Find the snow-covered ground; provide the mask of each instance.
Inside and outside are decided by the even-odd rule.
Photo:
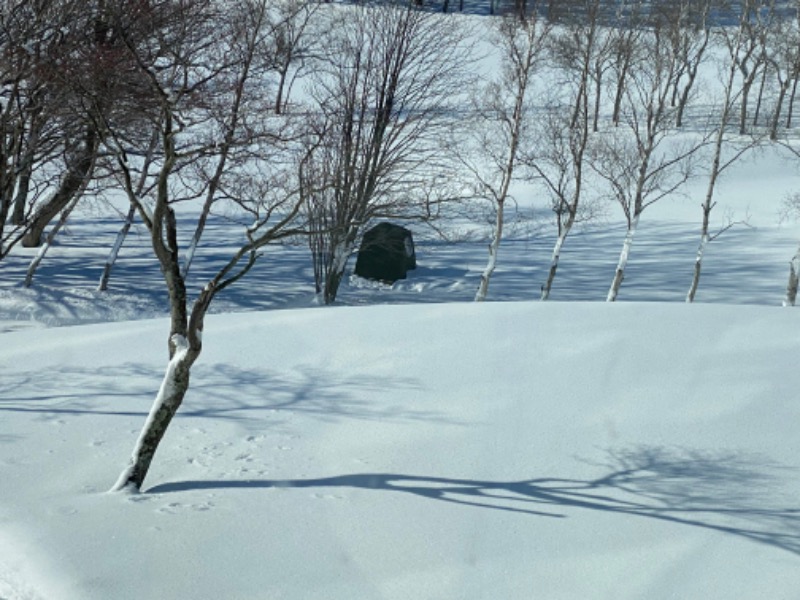
[[[649,598],[797,598],[800,567],[800,456],[797,359],[800,313],[790,309],[715,305],[508,302],[306,309],[215,315],[208,321],[205,352],[195,369],[191,391],[158,454],[142,495],[106,494],[123,466],[151,403],[165,364],[166,320],[157,319],[2,333],[0,412],[0,598],[92,600],[148,598],[231,599]]]
[[[33,251],[19,249],[0,265],[0,600],[121,600],[149,598],[188,600],[348,600],[713,599],[800,599],[800,408],[796,400],[799,387],[800,311],[780,307],[800,232],[796,223],[778,223],[780,200],[798,187],[798,169],[768,151],[727,173],[719,189],[715,225],[745,220],[710,244],[696,304],[685,305],[698,239],[703,180],[694,182],[686,197],[665,199],[644,214],[618,302],[604,303],[625,231],[616,212],[569,237],[549,303],[537,302],[555,236],[547,211],[531,188],[519,187],[516,199],[536,215],[504,240],[486,304],[472,303],[486,258],[486,242],[471,235],[451,244],[414,225],[419,268],[392,288],[349,278],[342,287],[337,308],[314,307],[309,252],[302,246],[271,247],[252,274],[215,300],[187,398],[160,448],[141,495],[107,493],[127,461],[166,367],[167,320],[163,284],[143,230],[133,230],[105,293],[94,291],[120,220],[100,206],[82,207],[43,263],[30,290],[20,286]],[[189,284],[196,291],[234,242],[224,219],[212,219]]]
[[[485,256],[484,242],[449,244],[419,237],[419,269],[391,288],[347,281],[339,308],[312,308],[307,253],[301,247],[274,248],[253,276],[224,296],[206,325],[205,350],[193,373],[192,387],[139,496],[107,493],[126,461],[166,368],[166,321],[158,274],[143,235],[129,239],[106,295],[92,291],[117,223],[109,218],[77,219],[46,260],[30,291],[18,286],[29,256],[21,250],[4,265],[0,301],[0,593],[2,600],[211,599],[349,599],[796,598],[800,559],[800,438],[797,434],[800,312],[779,307],[797,228],[774,225],[775,201],[764,202],[751,227],[736,227],[713,244],[697,305],[682,304],[694,250],[694,227],[679,204],[642,230],[619,303],[600,302],[608,285],[622,231],[612,222],[571,239],[553,295],[573,302],[534,302],[550,249],[547,231],[506,243],[489,297],[506,302],[470,303]],[[222,226],[209,230],[205,260],[196,261],[198,277],[226,243]],[[763,178],[763,189],[776,190],[775,181]]]

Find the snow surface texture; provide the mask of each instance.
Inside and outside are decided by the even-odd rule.
[[[797,598],[800,544],[797,339],[800,312],[778,308],[636,303],[465,303],[457,304],[310,309],[213,316],[207,324],[206,351],[196,368],[189,396],[160,449],[142,495],[107,493],[127,458],[152,401],[164,364],[165,319],[3,333],[0,450],[0,577],[4,598],[83,599],[132,598],[437,598]]]

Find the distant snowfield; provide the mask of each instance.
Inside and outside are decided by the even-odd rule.
[[[0,444],[0,590],[5,598],[81,599],[186,598],[471,598],[796,598],[800,556],[800,455],[797,354],[800,312],[776,308],[671,304],[509,303],[360,307],[221,315],[208,319],[205,352],[195,370],[191,390],[157,457],[142,495],[105,494],[122,468],[147,412],[165,363],[165,319],[3,333]]]

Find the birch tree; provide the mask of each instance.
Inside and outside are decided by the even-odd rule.
[[[287,126],[287,121],[273,122],[270,110],[243,118],[235,104],[252,100],[257,107],[261,103],[260,85],[246,74],[255,72],[249,62],[262,41],[268,0],[250,0],[233,5],[213,0],[172,0],[136,13],[127,2],[120,0],[113,6],[117,25],[130,59],[128,76],[139,79],[139,110],[129,118],[139,124],[131,134],[130,124],[105,123],[106,147],[118,166],[121,185],[150,234],[154,255],[159,262],[169,300],[170,322],[167,345],[169,359],[162,383],[127,465],[112,490],[140,490],[160,442],[189,389],[191,369],[203,350],[204,319],[215,296],[241,279],[255,263],[264,244],[297,232],[292,227],[300,208],[295,192],[279,183],[288,179],[280,172],[274,179],[276,156],[271,153],[281,137],[274,127]],[[227,141],[230,145],[224,172],[215,190],[249,216],[250,225],[244,228],[240,245],[193,297],[181,268],[181,250],[176,204],[203,198],[210,183],[200,175],[210,154],[222,161],[220,147]],[[224,123],[235,124],[234,128],[209,128],[207,107],[228,113]],[[157,135],[158,149],[145,174],[143,155],[153,132]],[[143,176],[152,182],[150,195],[142,196],[137,182]],[[230,87],[231,81],[242,87],[242,95]],[[271,140],[268,150],[256,151]]]
[[[431,212],[430,203],[439,174],[446,170],[447,158],[444,142],[458,108],[460,86],[469,85],[470,49],[463,24],[399,1],[386,4],[329,7],[322,43],[323,58],[314,66],[310,93],[313,100],[312,113],[317,115],[315,148],[304,170],[304,197],[308,200],[309,222],[317,225],[311,233],[312,257],[318,277],[316,285],[322,303],[334,303],[350,256],[365,225],[376,218],[425,219]]]
[[[604,133],[593,147],[590,166],[608,185],[610,197],[618,203],[622,210],[627,224],[626,233],[613,279],[607,295],[607,301],[616,301],[642,213],[650,206],[676,192],[690,177],[695,166],[692,159],[701,146],[700,142],[679,140],[675,134],[675,110],[669,104],[676,73],[677,61],[663,34],[658,28],[640,34],[640,55],[648,58],[632,65],[628,85],[620,111],[620,127]]]
[[[683,126],[685,112],[695,86],[700,68],[704,63],[711,36],[710,14],[712,2],[708,0],[679,0],[665,5],[655,14],[660,26],[665,29],[678,62],[672,96],[671,105],[677,108],[675,120],[677,128]]]
[[[600,18],[602,6],[601,0],[587,0],[583,5],[584,18],[567,21],[553,39],[551,55],[554,67],[565,76],[564,82],[551,91],[548,111],[538,118],[534,144],[525,152],[523,161],[535,178],[543,184],[549,195],[557,227],[557,237],[552,253],[547,278],[541,289],[541,300],[548,300],[557,271],[564,243],[581,215],[591,217],[591,211],[584,211],[587,169],[586,158],[591,136],[598,128],[599,100],[603,83],[602,79],[603,65],[607,60],[608,46]]]
[[[795,306],[800,280],[800,244],[789,263],[789,275],[784,299],[782,303],[784,307]],[[796,220],[800,215],[800,193],[789,194],[784,200],[782,210],[784,218],[789,218]]]
[[[494,219],[487,264],[482,273],[474,301],[484,301],[487,297],[490,280],[496,268],[505,222],[505,209],[517,166],[520,161],[520,147],[529,118],[529,99],[536,72],[544,53],[545,43],[548,38],[549,26],[534,14],[526,15],[510,15],[499,20],[494,37],[496,46],[500,49],[502,63],[501,72],[498,79],[490,83],[485,95],[485,104],[480,109],[482,123],[478,127],[481,136],[479,146],[483,149],[480,160],[489,164],[488,170],[475,165],[471,168],[476,180],[478,196],[488,198],[492,204]]]
[[[783,112],[789,98],[786,122],[791,124],[792,99],[794,95],[792,89],[800,76],[800,7],[797,7],[794,19],[774,16],[769,38],[770,44],[767,51],[765,60],[769,67],[769,71],[773,74],[776,94],[769,124],[769,136],[772,141],[777,140]]]
[[[702,215],[700,238],[695,259],[692,279],[686,298],[686,302],[694,302],[701,276],[703,260],[709,243],[733,225],[729,223],[715,233],[711,234],[711,214],[716,205],[715,194],[717,182],[722,174],[745,154],[759,143],[757,136],[740,136],[734,141],[730,140],[730,126],[735,116],[735,108],[742,91],[736,80],[739,53],[748,52],[746,26],[742,19],[736,29],[720,29],[718,34],[724,37],[728,54],[718,66],[721,84],[721,94],[715,106],[717,112],[709,131],[711,146],[711,158],[707,173],[706,191],[701,205]]]
[[[741,13],[740,26],[742,33],[740,51],[735,54],[741,82],[741,89],[739,127],[739,133],[743,135],[747,133],[751,91],[759,74],[765,77],[766,61],[767,30],[764,26],[761,14],[761,7],[765,0],[742,0],[739,9]],[[757,122],[757,110],[753,123]]]

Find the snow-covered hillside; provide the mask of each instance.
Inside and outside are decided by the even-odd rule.
[[[144,226],[135,224],[115,266],[107,292],[94,291],[128,203],[114,207],[87,199],[78,206],[27,289],[21,285],[36,250],[18,247],[0,263],[0,600],[575,600],[759,599],[798,600],[800,576],[800,370],[800,311],[780,307],[800,232],[798,223],[779,220],[781,199],[798,187],[798,170],[774,146],[752,153],[725,174],[717,190],[712,232],[736,223],[708,247],[696,303],[685,304],[699,239],[704,178],[654,205],[642,218],[617,303],[605,300],[626,229],[618,206],[606,204],[593,222],[577,227],[567,241],[549,302],[538,302],[556,235],[548,199],[536,184],[514,182],[511,199],[522,210],[510,217],[486,303],[472,303],[487,256],[488,221],[456,219],[438,223],[445,237],[413,222],[418,268],[392,286],[346,277],[333,307],[316,306],[308,246],[297,242],[268,246],[252,273],[215,297],[203,331],[204,349],[192,372],[191,386],[139,494],[110,493],[149,412],[167,364],[168,309],[164,284]],[[194,296],[238,246],[228,214],[211,215],[187,282]],[[198,216],[183,204],[178,210],[184,248]]]
[[[800,556],[800,494],[796,355],[800,313],[779,308],[629,303],[468,303],[294,310],[213,316],[207,326],[207,350],[196,368],[189,396],[160,450],[142,495],[105,494],[124,464],[154,395],[164,363],[165,319],[2,333],[2,417],[0,476],[0,597],[93,600],[140,598],[246,599],[569,598],[796,598]]]

